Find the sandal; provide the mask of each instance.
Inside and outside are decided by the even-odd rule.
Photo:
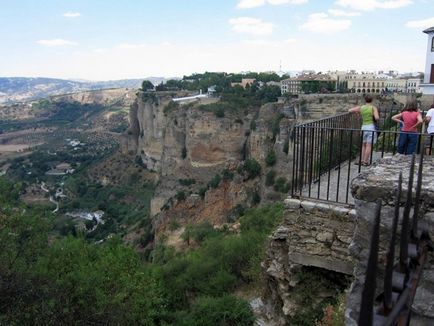
[[[362,162],[362,166],[370,166],[371,164],[367,162]]]

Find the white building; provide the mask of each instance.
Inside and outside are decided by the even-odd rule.
[[[386,80],[385,84],[388,91],[396,93],[402,93],[407,92],[407,79],[391,78],[393,79],[390,79]]]
[[[376,74],[372,73],[365,73],[359,74],[355,73],[351,73],[347,75],[348,91],[354,93],[360,93],[364,94],[369,93],[381,93],[385,91],[386,85],[386,79],[381,77]]]
[[[434,95],[434,27],[432,27],[422,31],[428,35],[426,62],[424,81],[424,83],[420,85],[420,87],[423,93],[429,95]]]
[[[407,78],[406,91],[409,93],[419,93],[421,92],[420,85],[422,81],[420,78],[409,78],[408,80]]]

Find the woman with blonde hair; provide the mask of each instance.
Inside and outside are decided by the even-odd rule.
[[[416,98],[412,97],[409,97],[403,111],[400,113],[393,116],[392,120],[398,123],[402,123],[403,124],[399,138],[397,150],[399,154],[412,155],[416,150],[418,138],[418,126],[423,123],[422,116],[418,108],[418,104]]]

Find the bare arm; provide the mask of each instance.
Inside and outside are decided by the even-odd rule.
[[[348,112],[353,113],[359,113],[360,111],[360,106],[355,107],[351,108],[348,110]]]
[[[374,106],[373,109],[373,114],[375,121],[378,121],[379,119],[379,115],[378,108]]]
[[[402,118],[402,114],[400,113],[398,114],[397,114],[393,116],[392,117],[391,119],[396,122],[399,123],[403,120],[400,119]]]

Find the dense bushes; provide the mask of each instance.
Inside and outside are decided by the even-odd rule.
[[[241,234],[232,234],[225,231],[217,231],[208,223],[188,228],[188,237],[195,241],[196,249],[181,255],[159,241],[153,253],[153,263],[144,264],[138,254],[115,238],[98,245],[88,243],[81,236],[58,239],[49,235],[52,227],[50,219],[36,211],[27,210],[23,213],[17,202],[9,210],[4,203],[14,199],[14,186],[0,180],[0,197],[0,248],[0,324],[47,325],[67,324],[144,325],[252,325],[253,317],[247,302],[229,295],[240,285],[251,284],[259,279],[260,265],[267,235],[276,227],[283,215],[283,205],[268,206],[253,210],[247,210],[241,218]]]

